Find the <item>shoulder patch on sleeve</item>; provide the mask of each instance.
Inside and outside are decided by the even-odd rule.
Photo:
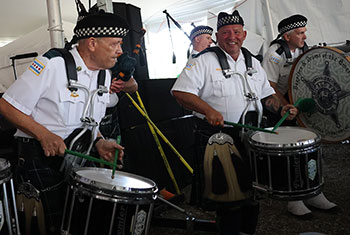
[[[281,57],[279,55],[271,54],[269,59],[272,63],[279,64],[281,61]]]
[[[45,67],[44,63],[43,63],[36,58],[29,67],[29,70],[33,72],[35,75],[39,76],[42,71],[43,71]]]
[[[191,63],[187,63],[185,67],[186,70],[190,70],[197,64],[194,62],[189,62]]]

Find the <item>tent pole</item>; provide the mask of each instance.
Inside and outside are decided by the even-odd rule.
[[[46,0],[47,4],[48,18],[48,30],[50,33],[50,39],[51,47],[56,48],[63,48],[64,46],[64,40],[62,22],[60,4],[60,0]]]
[[[269,0],[265,0],[266,4],[266,9],[268,17],[269,24],[271,32],[272,38],[273,40],[276,36],[272,22],[272,20],[270,8]]]

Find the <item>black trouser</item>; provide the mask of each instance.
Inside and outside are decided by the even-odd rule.
[[[64,179],[63,174],[58,170],[61,164],[63,159],[62,157],[46,157],[44,154],[39,142],[33,139],[23,138],[18,138],[18,164],[15,179],[16,186],[24,182],[30,183],[32,185],[38,190],[40,191],[40,198],[44,207],[46,229],[48,234],[53,235],[60,234],[60,226],[62,218],[64,204],[65,198],[65,194],[67,187],[63,179]]]
[[[202,199],[204,184],[204,179],[203,164],[205,149],[209,138],[214,134],[220,132],[226,133],[232,137],[235,145],[243,159],[247,161],[247,156],[244,144],[241,140],[240,134],[241,128],[221,127],[215,127],[209,124],[205,121],[195,117],[195,129],[196,149],[195,166],[194,170],[195,176],[192,195],[192,200],[196,199],[198,204],[205,209],[215,209],[217,215],[219,228],[222,235],[231,234],[238,234],[240,231],[246,233],[251,234],[255,231],[257,223],[259,211],[259,203],[251,199],[244,200],[244,201],[228,203],[214,203],[211,201],[206,201]]]
[[[223,203],[224,204],[219,205],[216,211],[217,219],[217,224],[219,228],[220,235],[237,235],[241,232],[248,234],[254,234],[256,229],[260,207],[258,201],[248,200],[238,206],[231,205]]]

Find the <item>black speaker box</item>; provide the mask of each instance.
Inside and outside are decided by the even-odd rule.
[[[4,158],[7,159],[11,161],[11,160],[15,159],[16,155],[16,142],[14,136],[14,135],[16,131],[17,130],[15,126],[13,125],[6,119],[1,115],[0,116],[0,158]],[[0,96],[1,98],[3,93],[1,93]]]
[[[157,146],[153,136],[147,124],[145,124],[122,130],[122,138],[125,149],[126,157],[125,170],[131,173],[143,176],[152,180],[155,181],[160,189],[166,187],[170,192],[175,192],[174,185],[169,175],[166,167]],[[189,165],[193,168],[194,154],[195,154],[194,147],[193,120],[193,116],[187,116],[185,117],[172,119],[155,123],[158,128],[167,139],[182,156]],[[157,135],[169,163],[170,167],[174,174],[177,183],[180,189],[191,183],[192,175],[186,166],[181,162],[179,158],[162,138]]]
[[[137,64],[135,68],[134,77],[137,80],[142,80],[149,79],[147,62],[145,45],[144,43],[142,30],[143,28],[141,16],[141,9],[137,7],[130,4],[113,2],[113,7],[114,13],[126,19],[130,27],[130,30],[128,34],[123,40],[123,50],[128,52],[130,56],[131,55],[135,56],[136,60],[137,60]],[[133,50],[135,49],[137,44],[141,45],[140,53],[137,55],[133,54]]]
[[[176,79],[151,79],[145,80],[138,81],[139,89],[138,89],[140,96],[149,116],[153,122],[158,122],[168,120],[174,118],[180,117],[191,114],[191,112],[185,109],[177,103],[176,99],[171,95],[170,91]],[[128,97],[122,96],[118,104],[118,109],[119,125],[122,130],[146,123],[146,120],[134,106],[131,102]],[[132,96],[137,103],[139,103],[135,94]]]

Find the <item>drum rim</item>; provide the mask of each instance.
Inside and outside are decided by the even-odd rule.
[[[310,48],[303,53],[299,55],[295,61],[294,62],[290,71],[288,79],[288,96],[291,103],[293,103],[297,100],[293,99],[292,92],[293,83],[292,83],[294,71],[297,65],[303,56],[309,52],[313,50],[320,49],[325,49],[329,50],[334,51],[344,56],[344,59],[348,61],[350,64],[350,57],[347,52],[346,52],[339,49],[337,48],[347,46],[349,45],[340,45],[336,47],[326,46],[315,46]],[[342,139],[338,140],[325,139],[320,135],[322,141],[326,143],[338,143],[346,140],[350,140],[350,132],[349,135],[346,137]],[[300,126],[303,127],[312,129],[305,125],[305,124],[300,117],[297,116],[296,118]]]
[[[266,194],[269,197],[278,200],[288,200],[286,201],[295,200],[303,200],[309,198],[310,198],[321,193],[324,187],[324,182],[323,180],[320,184],[314,187],[308,189],[295,191],[291,192],[287,191],[273,190],[270,189],[265,187],[265,185],[257,184],[253,185],[254,190],[258,191],[258,192]]]
[[[282,149],[286,149],[301,148],[301,147],[305,148],[316,145],[321,142],[321,137],[320,135],[309,128],[305,128],[296,126],[283,126],[278,128],[291,129],[297,130],[296,129],[309,131],[315,134],[317,136],[313,139],[308,140],[301,142],[285,144],[275,144],[259,142],[255,140],[252,139],[253,136],[259,132],[255,132],[251,133],[248,139],[249,144],[256,147],[261,147],[269,149],[275,149],[273,148]],[[278,129],[277,128],[277,133],[278,131]]]
[[[130,194],[137,194],[141,197],[141,195],[155,195],[158,190],[156,183],[152,180],[145,177],[126,172],[118,171],[114,173],[119,174],[126,176],[135,178],[141,180],[150,184],[150,188],[140,188],[120,186],[113,184],[113,185],[98,181],[95,181],[88,178],[82,176],[78,174],[79,171],[88,170],[94,170],[100,172],[107,172],[112,174],[112,170],[104,168],[90,167],[81,167],[79,168],[75,168],[72,172],[71,176],[71,180],[75,183],[81,184],[82,185],[86,185],[90,190],[93,189],[105,191],[107,195],[108,194],[114,195],[120,193],[127,195]]]
[[[153,203],[156,198],[157,198],[157,194],[146,194],[148,195],[133,193],[122,193],[114,191],[98,188],[99,190],[98,191],[96,187],[84,184],[80,182],[75,182],[69,186],[72,191],[75,191],[81,193],[86,196],[94,198],[98,200],[102,200],[111,202],[120,203],[140,205],[145,205]]]

